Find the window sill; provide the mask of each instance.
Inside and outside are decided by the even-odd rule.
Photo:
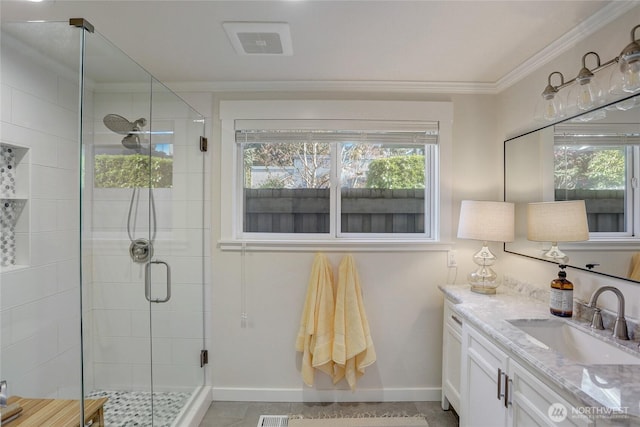
[[[562,244],[562,248],[577,251],[596,251],[609,250],[613,251],[618,250],[637,250],[640,243],[640,239],[631,237],[622,237],[618,238],[612,237],[595,238],[591,237],[589,241],[585,242],[565,243]]]
[[[351,239],[347,240],[267,240],[218,240],[218,247],[223,251],[279,252],[343,252],[347,251],[352,252],[426,252],[449,251],[453,246],[453,242],[439,242],[410,239],[401,240],[363,239]]]

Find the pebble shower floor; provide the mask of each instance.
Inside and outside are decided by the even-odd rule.
[[[136,427],[151,426],[151,392],[105,391],[94,391],[85,396],[89,398],[97,398],[106,397],[110,400],[104,405],[105,427]],[[180,392],[157,392],[153,394],[154,402],[153,427],[167,427],[171,426],[176,417],[189,398],[191,394]]]

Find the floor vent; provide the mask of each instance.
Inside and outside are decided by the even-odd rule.
[[[288,427],[288,415],[280,415],[276,416],[272,415],[261,415],[257,427]]]

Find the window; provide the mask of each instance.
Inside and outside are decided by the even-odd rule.
[[[606,133],[601,131],[597,133],[581,132],[580,134],[563,131],[556,134],[554,148],[554,166],[555,200],[585,200],[590,233],[595,237],[634,237],[638,235],[638,224],[634,223],[634,217],[638,216],[637,207],[638,192],[636,180],[638,175],[638,164],[640,146],[637,135],[609,131]]]
[[[437,127],[433,124],[421,132],[410,132],[299,130],[236,130],[236,140],[242,164],[241,175],[242,189],[243,233],[348,234],[417,234],[431,238],[429,211],[424,205],[431,201],[432,183],[436,181],[434,163],[437,139]]]
[[[96,146],[94,154],[94,168],[95,172],[94,183],[94,188],[133,188],[138,187],[171,188],[173,184],[173,144],[153,144],[151,153],[141,153],[118,146],[110,145]]]
[[[449,103],[334,101],[221,101],[222,135],[222,241],[267,241],[277,242],[382,240],[435,242],[442,238],[442,224],[450,225],[449,215],[443,220],[441,199],[449,214],[449,190],[440,188],[443,169],[448,171],[448,161],[441,162],[442,150],[449,150],[452,111]]]

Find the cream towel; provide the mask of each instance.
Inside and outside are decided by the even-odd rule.
[[[637,252],[632,256],[629,269],[628,278],[636,281],[640,281],[640,252]]]
[[[314,382],[314,368],[324,372],[329,376],[333,376],[333,362],[331,356],[333,337],[334,297],[333,272],[327,258],[322,254],[318,253],[315,257],[310,275],[305,302],[296,341],[296,350],[303,353],[301,373],[305,384],[312,386]]]
[[[333,380],[335,384],[345,376],[351,390],[355,390],[357,379],[364,374],[365,368],[374,363],[376,359],[375,349],[372,341],[366,314],[364,308],[358,274],[352,256],[347,254],[340,264],[336,301],[334,328],[334,337],[332,357],[335,364]]]

